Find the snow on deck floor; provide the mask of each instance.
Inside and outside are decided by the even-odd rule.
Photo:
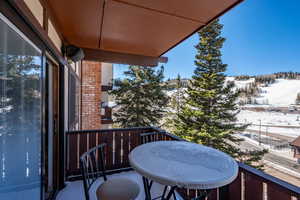
[[[65,183],[67,184],[65,188],[57,194],[56,200],[85,200],[84,193],[83,185],[82,181],[75,181],[73,182],[69,182]],[[124,177],[128,178],[138,183],[140,187],[140,192],[136,200],[145,200],[144,190],[143,185],[142,178],[140,175],[133,171],[128,171],[130,172],[124,172],[116,174],[110,175],[106,178],[110,179]],[[153,185],[151,189],[151,194],[153,199],[154,198],[162,195],[164,187],[164,186],[157,183],[153,183]],[[103,182],[103,179],[101,178],[93,184],[92,188],[90,190],[90,200],[97,200],[96,195],[96,190],[99,185]],[[179,200],[182,198],[176,198]]]

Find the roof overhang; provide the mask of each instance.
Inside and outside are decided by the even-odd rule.
[[[61,31],[64,39],[67,43],[86,49],[92,49],[94,52],[99,51],[99,55],[103,55],[103,52],[113,52],[119,54],[141,56],[144,58],[158,58],[185,39],[242,1],[243,0],[190,0],[186,1],[180,0],[90,0],[86,1],[78,0],[52,0],[47,2],[58,27]]]
[[[130,54],[114,52],[106,51],[98,49],[89,49],[85,48],[83,49],[85,56],[85,60],[96,61],[112,63],[125,64],[137,65],[144,66],[157,66],[159,62],[160,63],[167,63],[168,59],[167,57],[159,57],[145,56]]]

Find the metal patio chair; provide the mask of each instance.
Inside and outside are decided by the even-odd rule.
[[[124,178],[116,178],[108,180],[106,175],[105,164],[105,157],[104,150],[107,144],[103,143],[91,149],[85,153],[81,155],[80,160],[80,166],[83,179],[83,183],[85,195],[86,200],[90,200],[90,189],[97,179],[103,177],[104,182],[98,187],[96,193],[98,200],[133,200],[138,196],[139,192],[139,188],[138,184],[128,179]]]
[[[140,138],[141,144],[149,143],[150,142],[160,141],[163,139],[159,139],[165,136],[165,132],[145,132],[147,133],[142,133],[140,134]]]

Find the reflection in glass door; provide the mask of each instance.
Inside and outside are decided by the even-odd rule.
[[[3,16],[0,13],[0,200],[13,200],[25,199],[36,200],[40,199],[41,191],[41,100],[41,78],[42,62],[41,51],[37,48],[15,27]]]

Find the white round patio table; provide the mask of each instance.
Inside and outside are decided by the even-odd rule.
[[[200,189],[204,190],[217,188],[229,184],[237,177],[238,171],[238,165],[236,161],[228,155],[218,150],[202,145],[189,142],[179,141],[158,141],[156,142],[152,142],[141,145],[132,150],[129,156],[130,163],[134,170],[147,179],[167,186],[191,189]]]

